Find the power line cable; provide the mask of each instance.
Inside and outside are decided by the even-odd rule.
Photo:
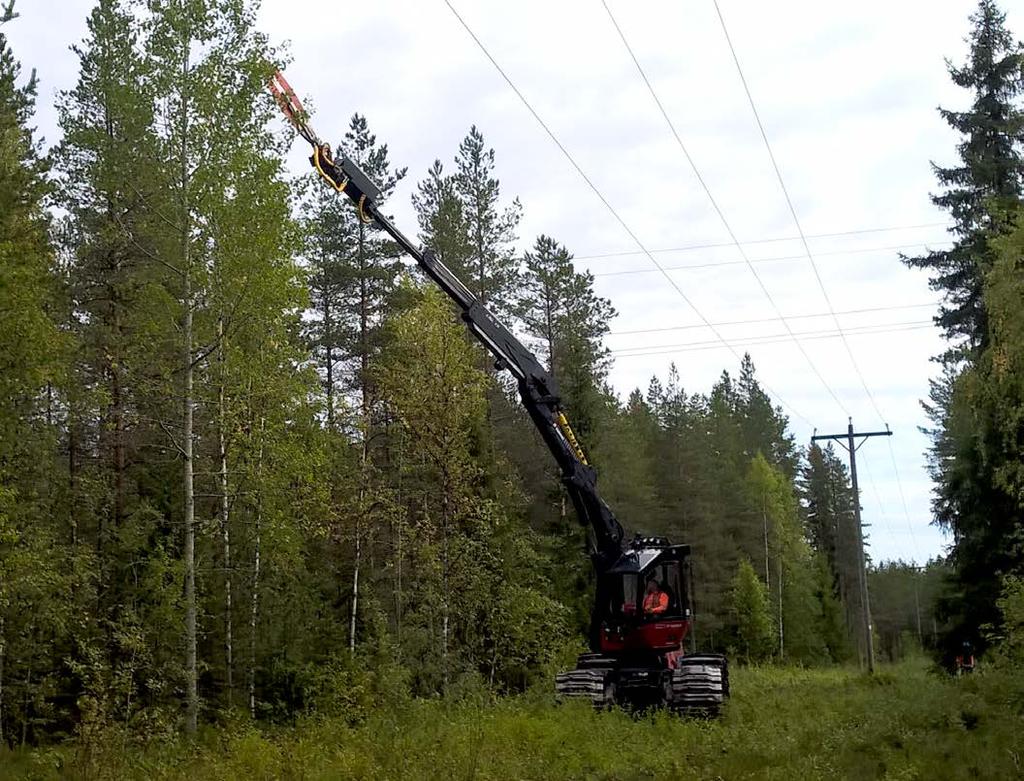
[[[608,350],[619,358],[672,354],[679,352],[712,348],[719,345],[719,341],[698,341],[665,346],[622,348]],[[908,321],[889,327],[875,327],[869,330],[866,326],[863,330],[848,329],[847,333],[853,335],[871,335],[896,333],[934,328],[934,323],[930,321]],[[786,343],[792,340],[788,334],[781,335],[747,337],[733,340],[733,344],[748,346]],[[797,335],[810,341],[840,337],[838,331],[832,329],[828,330],[801,332]]]
[[[603,6],[653,99],[699,183],[733,243],[757,282],[762,291],[776,312],[812,371],[829,394],[844,413],[849,416],[849,410],[823,376],[797,336],[793,332],[760,275],[752,264],[699,169],[691,156],[635,54],[606,1],[601,0]],[[665,278],[672,279],[666,271]]]
[[[848,315],[923,308],[934,308],[938,302],[923,302],[916,304],[897,305],[846,310],[836,313],[842,315]],[[652,333],[705,328],[705,324],[688,324],[688,325],[653,328],[610,331],[607,335],[613,336],[647,334]],[[715,323],[716,327],[768,323],[776,322],[778,318],[755,318],[746,320],[720,321]],[[792,314],[787,316],[789,320],[828,317],[830,313]]]
[[[443,0],[448,8],[523,104],[580,176],[600,200],[639,249],[661,272],[670,285],[696,314],[705,322],[721,343],[727,347],[737,360],[743,360],[738,351],[726,340],[659,263],[580,166],[554,133],[495,59],[449,0]],[[801,414],[765,383],[765,389],[778,399],[780,403],[808,426],[812,426],[809,420]]]
[[[910,249],[926,245],[923,243],[910,244],[840,250],[818,253],[818,257],[863,254]],[[720,261],[672,266],[664,266],[665,270],[670,271],[700,269],[738,265],[744,265],[744,261],[727,260]],[[615,276],[653,273],[653,269],[623,269],[608,271],[589,272],[595,277]],[[806,254],[797,255],[775,256],[760,258],[750,258],[749,263],[765,263],[806,259]],[[942,241],[933,244],[944,244],[953,242]]]
[[[820,290],[840,333],[845,350],[865,392],[881,421],[885,423],[885,417],[882,413],[872,392],[869,387],[850,346],[842,332],[842,327],[834,312],[834,308],[823,281],[779,166],[745,76],[718,1],[712,0],[731,55],[752,112],[791,216]]]
[[[932,320],[910,320],[891,323],[867,324],[846,329],[847,334],[868,334],[897,332],[905,330],[935,326]],[[637,351],[668,350],[679,347],[686,347],[696,344],[704,344],[710,342],[702,341],[660,345],[646,345],[612,348],[609,352],[618,353]],[[775,333],[777,334],[760,334],[738,337],[732,340],[733,343],[742,345],[768,339],[788,339],[788,334]],[[799,337],[829,337],[838,336],[839,332],[833,328],[824,328],[796,332]]]
[[[950,222],[934,222],[908,225],[868,228],[826,233],[807,234],[807,238],[813,239],[822,238],[837,238],[857,235],[890,232],[937,227],[952,227]],[[733,242],[718,242],[687,245],[649,250],[654,254],[660,254],[705,249],[732,247]],[[575,260],[590,260],[641,255],[644,253],[634,251],[620,251],[607,253],[576,256]],[[799,240],[797,236],[750,240],[742,243],[746,246],[793,241]],[[927,242],[919,242],[914,245]]]
[[[890,457],[892,462],[893,467],[906,524],[911,536],[912,543],[916,557],[921,558],[921,554],[911,520],[903,488],[899,470],[890,436],[888,436]],[[922,567],[926,562],[922,560],[921,565]]]
[[[712,0],[722,30],[742,85],[788,208],[824,299],[832,315],[848,357],[873,408],[881,421],[888,427],[885,416],[882,412],[873,393],[868,385],[851,347],[844,333],[818,269],[817,264],[806,237],[751,92],[722,12],[718,0]],[[896,477],[906,522],[916,549],[916,541],[908,510],[893,446],[890,441],[889,447],[894,473]]]
[[[868,481],[878,509],[879,517],[885,527],[885,531],[891,536],[895,536],[894,530],[884,509],[884,506],[870,467],[870,460],[863,457],[860,462],[864,467],[867,475]]]

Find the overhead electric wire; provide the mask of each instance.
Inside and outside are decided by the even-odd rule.
[[[868,228],[826,233],[807,234],[807,238],[838,238],[857,235],[890,232],[937,227],[950,227],[952,223],[944,222],[935,222],[910,225]],[[718,242],[687,245],[649,250],[653,254],[661,254],[713,248],[732,247],[733,242]],[[621,251],[606,253],[575,256],[574,260],[591,260],[640,255],[644,253],[633,251]],[[796,241],[799,237],[798,236],[750,240],[742,242],[744,246],[792,241]],[[914,246],[928,242],[916,242]]]
[[[845,315],[860,314],[922,308],[933,308],[938,304],[934,302],[923,302],[916,304],[896,305],[855,309],[842,311],[836,314]],[[688,324],[688,325],[641,329],[619,330],[610,331],[607,335],[611,336],[632,335],[705,328],[705,324]],[[713,324],[717,327],[754,324],[776,322],[778,318],[756,318],[752,319],[729,321],[720,321]],[[828,317],[829,313],[792,314],[787,316],[790,320]]]
[[[661,272],[670,285],[696,314],[704,321],[720,342],[728,348],[737,360],[742,360],[742,356],[718,331],[715,327],[664,269],[635,233],[619,214],[577,162],[507,74],[449,0],[443,0],[448,8],[523,104],[584,181],[604,205],[641,251]],[[766,384],[762,383],[767,391],[792,413],[803,421],[807,426],[812,426],[809,420]],[[838,403],[838,398],[832,393]]]
[[[834,313],[834,308],[824,284],[779,166],[748,84],[719,5],[718,0],[712,0],[731,55],[777,179],[808,259],[810,263],[820,290],[839,330],[842,335],[842,327]],[[843,335],[842,339],[846,352],[868,398],[882,422],[886,422],[874,396],[867,384],[863,374],[848,342]]]
[[[894,250],[903,250],[926,245],[926,243],[912,243],[900,245],[892,245],[881,247],[861,248],[831,251],[818,253],[818,257],[876,253]],[[736,265],[744,265],[744,261],[727,260],[702,263],[671,266],[664,266],[665,270],[672,271],[721,267]],[[621,269],[610,271],[589,272],[595,277],[615,276],[654,273],[652,269],[643,268],[641,269]],[[765,263],[805,259],[806,255],[799,255],[774,256],[762,258],[752,258],[747,262],[754,263]],[[932,244],[953,243],[943,241]]]
[[[920,557],[920,553],[910,516],[904,492],[897,462],[891,440],[891,437],[887,437],[890,455],[893,467],[906,524],[911,536],[912,545],[914,549],[915,557]],[[921,566],[927,563],[922,561]]]
[[[831,313],[850,361],[871,404],[879,418],[888,429],[888,424],[866,380],[840,324],[816,263],[793,203],[751,92],[719,4],[718,0],[712,1],[731,55],[779,184],[803,246],[822,294]],[[908,510],[897,463],[892,445],[890,440],[889,446],[892,463],[900,495],[907,526],[916,550],[916,539]]]
[[[620,358],[671,354],[681,352],[711,348],[719,345],[719,341],[698,341],[668,345],[610,349],[609,352]],[[928,321],[908,321],[888,326],[865,326],[858,329],[846,329],[849,335],[875,335],[927,329],[934,327],[934,322]],[[788,334],[745,337],[733,340],[733,344],[744,346],[787,343],[792,339]],[[838,338],[840,334],[834,329],[800,332],[798,335],[807,340]]]
[[[870,464],[870,459],[862,458],[860,462],[864,467],[878,510],[879,515],[886,530],[890,536],[895,536],[895,532],[884,509],[884,505],[874,479]]]
[[[750,261],[743,247],[680,136],[628,41],[606,1],[601,0],[607,14],[670,130],[699,183],[733,243],[757,282],[765,296],[773,307],[809,366],[819,381],[843,412],[849,417],[849,411],[830,384],[826,380],[788,323],[754,266]],[[665,271],[666,278],[671,279],[670,275]]]

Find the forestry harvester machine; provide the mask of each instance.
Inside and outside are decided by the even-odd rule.
[[[352,160],[337,154],[314,133],[295,93],[278,71],[269,83],[270,90],[290,122],[312,147],[311,164],[330,187],[352,199],[364,224],[374,223],[396,242],[458,307],[469,330],[494,357],[496,367],[514,375],[524,407],[559,467],[561,478],[581,524],[589,529],[590,557],[596,573],[596,595],[590,633],[591,652],[579,656],[576,668],[556,676],[556,690],[560,696],[588,699],[598,708],[620,705],[631,707],[664,706],[683,713],[715,714],[729,694],[727,662],[722,655],[686,653],[693,617],[688,563],[689,545],[669,543],[665,538],[638,536],[627,542],[620,522],[598,493],[595,469],[590,465],[561,406],[556,379],[429,248],[417,248],[379,209],[381,191]]]

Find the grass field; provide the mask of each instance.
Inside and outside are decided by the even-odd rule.
[[[852,670],[738,669],[733,672],[733,699],[719,721],[682,720],[663,714],[638,719],[621,712],[595,713],[586,705],[556,706],[545,696],[535,695],[484,704],[413,702],[399,712],[379,712],[357,725],[313,719],[291,728],[267,731],[244,725],[207,730],[196,742],[90,749],[73,746],[0,754],[0,775],[6,778],[60,779],[303,779],[582,779],[956,779],[1008,779],[1024,777],[1024,682],[1014,675],[990,673],[954,680],[927,672],[924,662],[884,668],[872,678]]]

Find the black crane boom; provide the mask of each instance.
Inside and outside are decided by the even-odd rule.
[[[684,647],[693,623],[688,579],[683,576],[690,545],[674,545],[664,538],[638,535],[626,545],[622,526],[598,492],[596,470],[589,464],[563,410],[555,378],[537,358],[437,256],[433,250],[416,246],[380,211],[381,191],[352,160],[333,153],[308,125],[301,104],[281,74],[277,72],[268,85],[283,111],[312,148],[311,163],[325,181],[355,203],[359,217],[365,224],[375,223],[400,246],[457,306],[469,330],[495,358],[495,367],[509,371],[515,378],[522,403],[555,460],[579,521],[591,531],[591,557],[597,576],[589,639],[591,652],[580,655],[575,668],[556,675],[555,688],[559,696],[587,698],[600,709],[616,704],[645,708],[657,703],[680,713],[717,714],[729,693],[727,661],[718,654],[687,654]]]
[[[404,235],[379,208],[380,190],[350,158],[333,156],[330,147],[319,139],[306,122],[300,102],[279,72],[271,82],[270,88],[282,109],[313,149],[310,161],[322,178],[356,204],[359,216],[365,223],[377,223],[461,309],[461,316],[472,333],[494,357],[496,367],[510,372],[516,379],[522,403],[559,467],[562,479],[581,524],[589,528],[593,535],[592,559],[599,574],[611,568],[622,554],[624,531],[615,515],[598,493],[596,471],[588,462],[561,406],[556,379],[535,356],[437,256],[433,250],[420,248]]]

